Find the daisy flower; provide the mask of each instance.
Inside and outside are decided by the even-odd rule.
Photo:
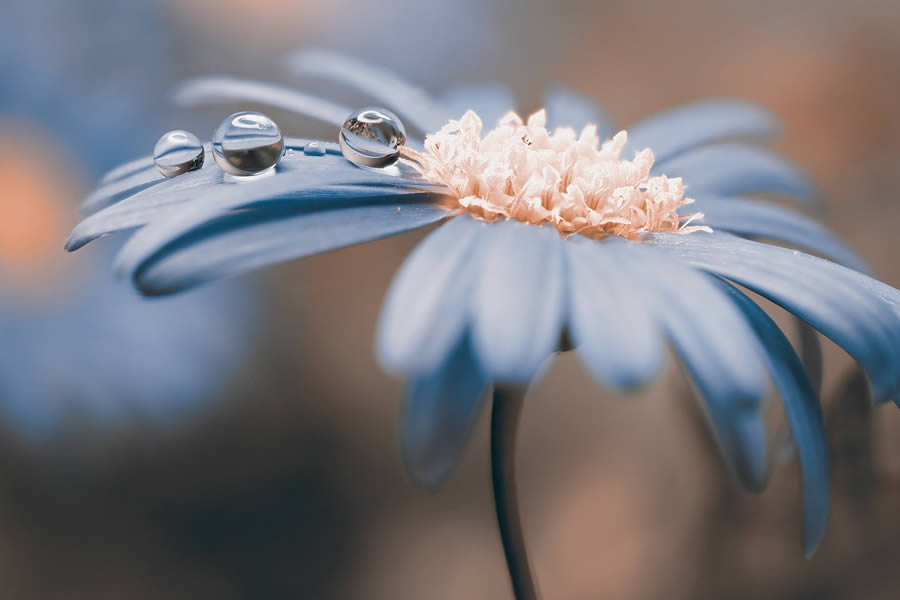
[[[60,21],[62,31],[72,30],[72,20],[96,34],[94,45],[65,54],[47,46],[45,37],[56,32],[46,13],[63,14],[72,7],[66,2],[19,5],[0,28],[0,44],[16,51],[0,53],[0,187],[0,396],[0,415],[19,433],[37,442],[45,439],[73,417],[93,425],[110,426],[138,417],[162,421],[172,418],[214,394],[239,363],[252,335],[253,300],[243,287],[227,284],[159,302],[150,302],[108,274],[109,250],[99,248],[72,263],[59,248],[59,239],[77,218],[77,205],[85,183],[135,150],[133,138],[155,134],[136,118],[146,86],[161,86],[166,73],[145,68],[140,82],[111,93],[101,85],[87,85],[92,74],[83,70],[90,52],[115,42],[92,26],[92,14],[81,8]],[[157,50],[159,30],[152,25],[152,10],[140,3],[128,8],[113,28],[120,36],[123,25],[130,30],[129,47],[139,53]]]
[[[380,169],[356,166],[334,142],[288,139],[287,153],[272,175],[252,182],[237,181],[212,165],[169,181],[158,176],[147,161],[128,164],[94,193],[91,202],[110,205],[76,226],[67,243],[70,251],[108,233],[137,229],[116,258],[116,269],[147,295],[168,294],[268,265],[441,223],[404,262],[389,290],[378,327],[376,349],[383,366],[409,380],[402,443],[405,461],[415,479],[434,485],[444,479],[458,459],[489,390],[493,390],[492,453],[498,515],[517,598],[535,597],[516,508],[512,455],[524,390],[557,351],[573,349],[600,383],[621,391],[649,383],[661,372],[670,346],[694,384],[726,462],[746,488],[759,491],[766,482],[768,462],[762,406],[771,385],[781,397],[798,451],[804,481],[806,553],[813,553],[823,536],[829,506],[829,467],[818,394],[821,372],[817,330],[846,350],[867,372],[875,402],[900,399],[900,292],[866,275],[866,266],[834,236],[808,217],[754,196],[775,196],[812,208],[820,193],[797,166],[763,146],[777,135],[780,123],[762,108],[741,100],[704,100],[655,115],[620,131],[593,102],[567,89],[554,89],[545,97],[545,109],[521,119],[508,92],[496,85],[468,86],[435,97],[382,69],[324,51],[304,50],[288,57],[293,74],[332,80],[399,114],[411,131],[398,164]],[[342,127],[351,108],[286,87],[225,77],[205,77],[183,83],[176,97],[185,104],[240,100],[264,103]],[[784,308],[803,322],[800,355],[747,289]]]

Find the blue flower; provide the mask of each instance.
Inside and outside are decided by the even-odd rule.
[[[14,5],[0,28],[0,44],[13,51],[0,53],[0,176],[4,193],[0,206],[0,415],[21,433],[35,440],[45,439],[71,418],[108,426],[136,418],[170,419],[215,394],[239,365],[252,334],[255,303],[249,289],[229,283],[170,299],[149,301],[113,278],[106,267],[113,248],[103,248],[72,262],[59,247],[57,227],[67,228],[75,215],[82,181],[89,180],[137,149],[134,137],[159,135],[138,124],[148,86],[164,87],[163,66],[146,67],[132,83],[115,76],[111,88],[89,78],[95,75],[89,53],[109,54],[109,35],[116,34],[138,57],[117,53],[117,69],[152,54],[157,59],[161,42],[151,3],[135,3],[107,30],[98,31],[91,11],[82,6],[70,14],[71,2]],[[93,33],[92,44],[60,50],[65,33]]]
[[[307,140],[288,139],[289,152],[273,177],[239,185],[212,166],[168,181],[157,176],[147,161],[129,164],[92,195],[92,206],[109,206],[76,226],[66,246],[73,250],[104,234],[138,228],[116,258],[116,267],[148,295],[167,294],[271,264],[442,223],[407,259],[390,288],[377,330],[377,352],[384,367],[409,379],[402,450],[411,473],[422,482],[439,483],[456,463],[491,385],[533,382],[559,347],[570,345],[599,382],[623,391],[651,382],[662,370],[669,344],[699,390],[714,433],[728,464],[749,489],[760,490],[767,476],[766,435],[761,409],[770,381],[780,393],[799,453],[805,488],[807,553],[815,550],[824,532],[829,502],[829,467],[816,381],[809,380],[821,358],[814,327],[846,350],[867,372],[876,402],[900,399],[900,292],[867,276],[865,264],[820,225],[801,214],[747,196],[775,195],[812,208],[820,196],[799,168],[761,145],[776,136],[780,124],[765,110],[740,100],[712,100],[690,104],[652,117],[629,127],[629,150],[652,149],[656,158],[652,173],[682,176],[710,233],[648,233],[638,241],[609,236],[596,240],[579,235],[561,236],[552,227],[501,219],[490,222],[443,207],[448,191],[400,169],[362,169],[343,159],[337,145],[325,143],[325,156],[303,153]],[[399,114],[419,134],[434,132],[467,109],[475,109],[485,122],[494,122],[515,103],[499,85],[469,86],[435,98],[383,70],[322,51],[304,51],[287,61],[296,73],[328,78],[355,88]],[[225,99],[263,102],[340,126],[350,109],[288,88],[232,78],[203,78],[184,83],[177,96],[189,105]],[[609,118],[589,100],[567,89],[554,89],[545,99],[549,126],[596,124],[601,137],[615,133]],[[737,286],[749,289],[787,309],[804,325],[802,360],[774,321]],[[762,242],[758,238],[800,247],[826,258]],[[420,149],[423,143],[411,136],[409,145]]]

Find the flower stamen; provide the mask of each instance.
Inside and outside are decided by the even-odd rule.
[[[426,137],[424,153],[404,147],[402,155],[426,180],[448,187],[454,208],[461,208],[484,220],[515,219],[533,224],[551,223],[564,235],[578,233],[596,239],[611,234],[636,240],[644,232],[687,233],[712,230],[706,226],[689,224],[703,217],[702,212],[679,216],[678,209],[695,201],[685,196],[682,179],[649,175],[655,159],[650,148],[639,151],[631,161],[620,158],[628,137],[624,130],[602,144],[595,125],[588,125],[578,135],[572,128],[558,128],[551,133],[546,128],[546,111],[537,111],[525,121],[513,111],[501,117],[497,127],[482,138],[482,121],[471,109],[458,120],[452,120],[439,131]]]

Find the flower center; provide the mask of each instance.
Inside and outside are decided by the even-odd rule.
[[[635,239],[645,232],[666,232],[689,233],[709,227],[688,225],[703,214],[678,215],[678,209],[695,201],[684,196],[682,179],[649,175],[655,157],[650,149],[641,150],[631,161],[620,158],[628,137],[624,130],[601,145],[595,125],[588,125],[578,134],[572,128],[558,128],[551,133],[546,128],[546,112],[542,109],[524,121],[513,111],[500,119],[497,127],[482,138],[482,122],[475,112],[469,110],[461,119],[451,121],[439,131],[426,137],[423,154],[404,147],[403,156],[429,181],[447,187],[455,207],[463,209],[484,220],[514,219],[533,224],[551,223],[563,234],[579,233],[597,239],[609,234]]]

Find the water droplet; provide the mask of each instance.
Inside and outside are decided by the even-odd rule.
[[[306,144],[303,150],[305,155],[312,156],[323,156],[326,154],[326,150],[323,144],[317,141],[313,141],[307,144]]]
[[[345,121],[341,129],[339,139],[341,149],[345,158],[358,165],[373,167],[383,167],[394,163],[400,156],[400,148],[406,141],[405,129],[398,117],[389,111],[378,108],[365,108],[350,115]]]
[[[294,153],[294,149],[292,148],[288,148],[285,153],[286,156],[289,157],[293,157]]]
[[[170,178],[202,167],[204,161],[205,153],[202,144],[194,134],[183,130],[172,130],[162,135],[154,146],[153,156],[155,165],[162,175]]]
[[[240,176],[254,175],[276,166],[280,160],[284,151],[284,140],[279,128],[272,119],[258,112],[240,112],[227,117],[216,130],[213,136],[213,155],[218,165],[227,173]]]

